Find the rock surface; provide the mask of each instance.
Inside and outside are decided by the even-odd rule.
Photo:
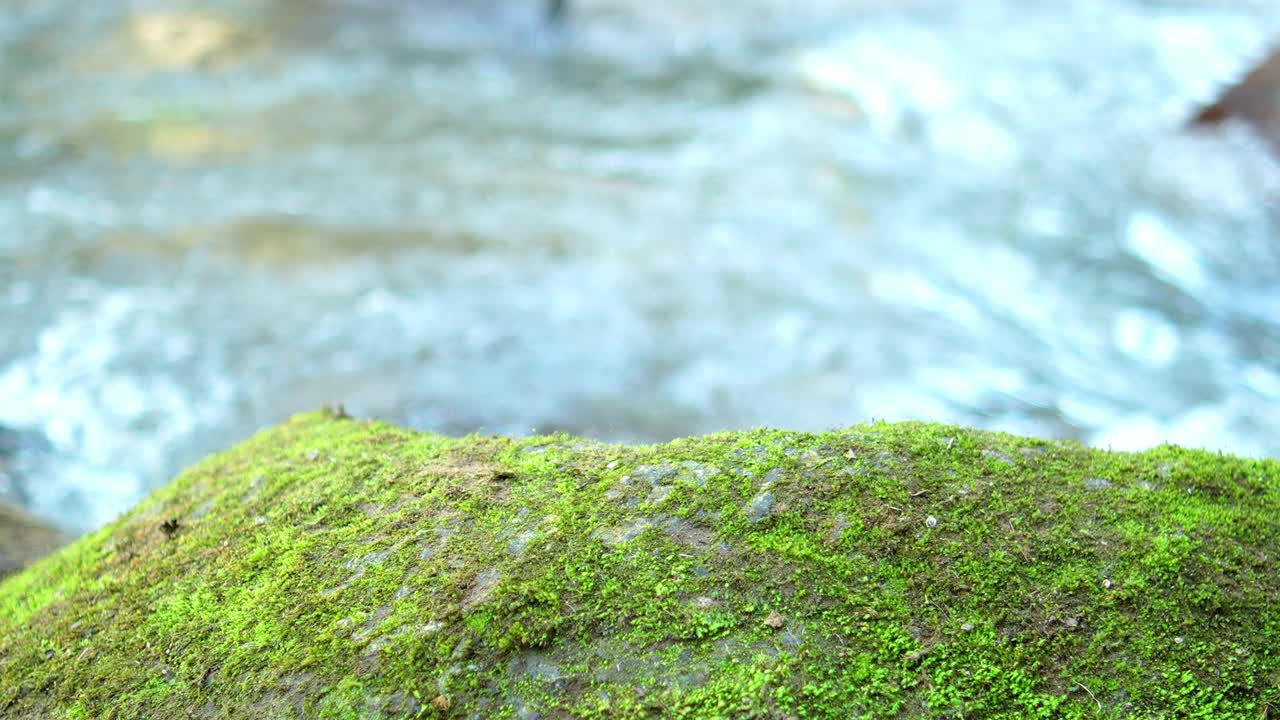
[[[0,584],[0,715],[9,718],[403,718],[718,718],[981,717],[989,718],[1266,717],[1280,706],[1280,463],[1165,447],[1133,455],[923,423],[877,424],[818,435],[760,429],[637,448],[599,444],[568,437],[452,439],[318,413],[301,416],[189,469],[125,516]]]
[[[67,535],[16,507],[0,501],[0,579],[23,568],[66,544],[70,539]]]
[[[1215,125],[1232,120],[1241,121],[1247,124],[1269,144],[1273,151],[1280,155],[1280,48],[1274,50],[1250,70],[1240,81],[1226,89],[1214,103],[1200,110],[1191,122],[1197,125]]]

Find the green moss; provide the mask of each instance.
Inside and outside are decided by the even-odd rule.
[[[20,718],[330,718],[471,717],[894,718],[1276,717],[1280,705],[1280,464],[1166,447],[1130,455],[925,423],[878,424],[818,435],[769,430],[717,435],[649,447],[611,446],[568,437],[451,439],[318,413],[303,415],[190,469],[124,517],[0,584],[0,716]]]

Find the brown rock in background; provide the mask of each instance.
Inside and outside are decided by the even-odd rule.
[[[70,539],[67,535],[38,519],[21,509],[11,505],[0,503],[0,579],[16,572],[67,543]]]
[[[1217,101],[1201,110],[1192,120],[1193,125],[1216,125],[1232,120],[1244,122],[1250,126],[1280,155],[1280,49],[1274,50],[1237,83],[1221,94]]]

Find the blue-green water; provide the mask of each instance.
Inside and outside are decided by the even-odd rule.
[[[0,423],[48,441],[17,443],[24,503],[81,530],[107,520],[184,465],[296,411],[342,402],[349,411],[450,433],[567,430],[610,439],[645,440],[766,424],[813,430],[876,418],[929,418],[1134,449],[1166,440],[1254,454],[1280,454],[1280,165],[1242,128],[1205,136],[1182,131],[1182,118],[1280,35],[1280,7],[1270,2],[799,2],[580,2],[564,29],[542,27],[538,2],[212,0],[169,4],[7,0],[0,26]]]

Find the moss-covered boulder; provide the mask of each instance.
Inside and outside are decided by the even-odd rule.
[[[1275,718],[1280,710],[1280,464],[1167,447],[1132,455],[932,424],[878,424],[816,435],[763,429],[633,448],[566,437],[452,439],[324,414],[304,415],[195,466],[125,516],[0,584],[0,716],[8,718],[575,718],[1134,717]]]

